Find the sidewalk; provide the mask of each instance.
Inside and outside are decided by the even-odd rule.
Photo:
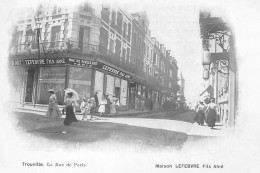
[[[105,114],[101,116],[104,117],[126,117],[128,116],[135,117],[141,114],[147,114],[157,112],[161,112],[160,110],[156,110],[142,111],[131,109],[129,110],[123,111],[119,111],[118,114]],[[48,106],[46,105],[35,105],[35,106],[27,104],[23,105],[22,105],[19,103],[12,103],[12,108],[14,109],[30,111],[35,112],[42,113],[46,113],[47,111]],[[60,108],[61,112],[64,106],[59,106],[59,110]],[[169,111],[171,112],[175,113],[173,114],[180,112],[178,111]],[[81,115],[81,113],[80,112],[76,112],[76,115]],[[97,112],[95,115],[99,115]]]
[[[144,127],[155,129],[162,129],[171,131],[180,132],[184,133],[188,135],[188,141],[193,141],[198,139],[202,137],[224,137],[231,131],[227,128],[226,128],[219,124],[216,124],[215,128],[213,129],[205,125],[204,126],[200,126],[196,123],[181,121],[176,120],[168,118],[167,112],[159,111],[145,111],[129,110],[127,111],[120,111],[119,114],[110,114],[104,115],[100,117],[96,114],[93,118],[91,122],[109,122],[122,124],[126,124],[131,126]],[[47,106],[37,105],[34,107],[31,105],[13,105],[13,110],[35,113],[39,115],[45,115],[47,110]],[[171,116],[181,113],[179,116],[183,117],[184,114],[189,114],[189,112],[184,112],[184,113],[177,111],[170,111]],[[82,119],[82,114],[76,112],[76,118],[82,122]],[[83,120],[87,122],[89,121],[90,116],[89,116]],[[65,115],[62,115],[61,119],[65,118]]]

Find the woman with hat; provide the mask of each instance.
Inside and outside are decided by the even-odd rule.
[[[66,112],[66,116],[64,120],[64,125],[68,126],[69,125],[73,122],[78,122],[78,121],[75,115],[74,110],[75,100],[72,98],[73,94],[74,93],[69,92],[71,93],[67,93],[67,97],[65,101]]]
[[[100,114],[100,118],[104,112],[105,114],[106,104],[107,106],[107,101],[105,97],[105,95],[103,95],[103,96],[99,103],[99,107],[98,111]]]
[[[196,117],[197,115],[196,121],[198,124],[202,126],[203,125],[204,125],[205,116],[204,115],[205,107],[203,102],[201,101],[199,101],[199,103],[197,107],[197,111],[196,115],[197,113]]]
[[[55,96],[54,90],[50,89],[49,92],[50,96],[49,98],[49,102],[48,109],[45,115],[45,117],[52,118],[58,118],[62,116],[61,112],[58,107],[56,95]]]
[[[215,99],[213,99],[215,98],[211,99],[211,101],[208,105],[205,112],[207,113],[207,120],[206,120],[209,127],[211,127],[212,130],[215,125],[217,113],[217,105],[215,103]]]

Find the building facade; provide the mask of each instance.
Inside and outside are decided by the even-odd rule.
[[[160,100],[161,88],[160,82],[153,82],[156,78],[154,66],[158,66],[159,62],[154,63],[154,45],[153,41],[145,29],[137,19],[135,15],[130,15],[120,8],[103,5],[95,8],[91,5],[87,3],[83,3],[70,9],[54,6],[39,6],[37,13],[28,18],[18,21],[14,33],[10,51],[10,80],[15,100],[25,104],[48,104],[48,89],[54,89],[60,106],[64,100],[64,89],[71,88],[78,92],[80,98],[84,97],[89,98],[93,96],[94,92],[98,92],[99,99],[103,94],[107,94],[110,98],[114,95],[120,99],[120,110],[135,109],[141,110],[154,109],[158,109]],[[175,86],[174,77],[177,70],[176,62],[172,62],[171,70],[172,77],[170,78],[171,84],[164,88],[166,92],[172,93],[177,92]],[[19,87],[15,84],[19,83]]]
[[[218,121],[227,126],[234,126],[236,121],[237,115],[238,88],[237,81],[237,66],[234,42],[234,37],[233,32],[229,24],[221,18],[217,16],[213,16],[210,12],[205,11],[201,11],[200,16],[200,22],[201,34],[203,50],[203,62],[204,72],[203,76],[205,80],[209,80],[206,90],[210,90],[209,95],[211,98],[215,98],[217,105],[218,103],[219,111],[218,109],[219,114]]]

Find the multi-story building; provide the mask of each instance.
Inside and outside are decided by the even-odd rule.
[[[154,43],[150,36],[150,32],[147,25],[142,25],[143,14],[139,21],[136,15],[130,15],[120,8],[104,5],[95,7],[87,3],[83,3],[71,9],[48,5],[41,5],[35,14],[28,18],[18,21],[15,30],[10,53],[10,59],[12,72],[10,78],[13,84],[20,84],[12,86],[16,97],[21,103],[36,104],[48,104],[48,89],[55,89],[59,105],[63,104],[64,96],[64,89],[68,88],[72,88],[78,92],[80,98],[84,97],[88,98],[93,96],[94,92],[98,92],[99,97],[106,93],[111,97],[114,95],[120,99],[120,110],[133,109],[138,109],[143,110],[147,109],[147,104],[153,102],[158,105],[162,86],[156,76],[155,69],[155,65],[161,69],[160,63],[166,65],[172,64],[172,80],[168,87],[164,87],[165,91],[170,93],[175,91],[175,81],[174,77],[177,70],[176,62],[168,60],[164,57],[164,63],[154,61]],[[164,66],[161,71],[166,71]]]
[[[228,23],[218,16],[214,16],[214,15],[207,11],[201,11],[200,16],[200,23],[202,43],[204,53],[203,54],[203,63],[204,71],[203,76],[205,80],[209,80],[208,85],[204,91],[208,90],[209,95],[211,98],[215,98],[216,102],[219,106],[219,115],[218,120],[226,126],[234,126],[236,121],[237,113],[237,102],[238,94],[236,58],[235,51],[233,35],[231,28]]]

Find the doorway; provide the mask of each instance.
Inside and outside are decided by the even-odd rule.
[[[35,73],[35,69],[30,68],[28,69],[27,78],[26,86],[25,97],[25,102],[32,102],[33,91],[34,77]]]
[[[120,87],[115,87],[115,97],[120,99]]]

